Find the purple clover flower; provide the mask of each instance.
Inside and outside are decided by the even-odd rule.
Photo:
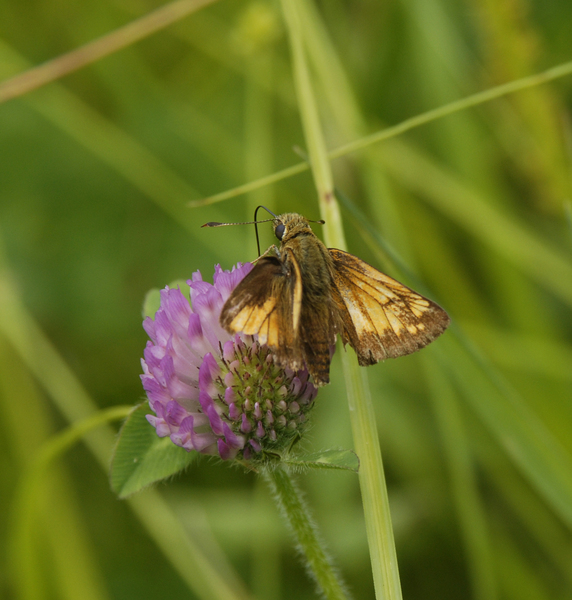
[[[161,437],[169,436],[173,443],[186,449],[219,456],[223,459],[255,459],[264,457],[264,451],[276,452],[286,448],[304,428],[308,411],[312,408],[318,390],[308,380],[307,369],[296,372],[278,366],[268,348],[259,344],[255,336],[231,335],[222,328],[219,322],[221,309],[235,287],[252,268],[252,263],[239,264],[230,272],[215,266],[214,285],[204,281],[198,270],[189,281],[191,302],[177,289],[164,288],[161,292],[161,304],[154,319],[146,318],[143,325],[150,338],[144,352],[142,382],[154,414],[146,417]]]

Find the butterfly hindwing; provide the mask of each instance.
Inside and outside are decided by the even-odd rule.
[[[442,333],[449,323],[449,317],[441,307],[372,267],[357,257],[337,249],[329,249],[334,265],[334,282],[337,289],[336,299],[340,307],[344,324],[344,338],[356,351],[360,365],[373,364],[381,360],[409,354],[425,346]]]

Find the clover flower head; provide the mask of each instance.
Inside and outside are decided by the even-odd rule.
[[[154,318],[146,318],[143,325],[150,338],[144,352],[142,382],[154,415],[146,416],[160,437],[169,436],[173,443],[186,449],[230,459],[256,460],[264,458],[266,452],[278,452],[286,448],[304,429],[317,392],[306,369],[296,372],[278,366],[271,351],[258,343],[255,336],[231,335],[222,328],[219,321],[221,309],[235,287],[252,268],[252,263],[239,264],[229,272],[216,265],[213,284],[204,281],[198,270],[187,283],[190,287],[190,302],[180,289],[165,288],[161,293],[161,305]]]

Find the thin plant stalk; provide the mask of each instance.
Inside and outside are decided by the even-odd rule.
[[[10,562],[14,580],[23,599],[43,598],[41,590],[42,584],[37,572],[33,539],[37,536],[36,517],[44,498],[44,482],[49,466],[69,448],[91,430],[107,422],[125,418],[133,408],[129,406],[118,406],[94,414],[79,423],[75,423],[63,432],[50,439],[42,448],[34,461],[24,473],[14,496],[9,538],[10,550]]]
[[[572,74],[572,61],[557,65],[542,72],[493,87],[488,89],[451,102],[407,119],[393,126],[390,126],[329,151],[327,155],[330,160],[342,157],[354,152],[361,150],[385,140],[393,138],[413,129],[453,114],[526,89],[532,88]],[[304,172],[310,168],[307,162],[301,162],[276,172],[205,198],[190,201],[188,205],[194,207],[203,206],[217,203],[280,181]]]
[[[299,490],[285,468],[279,466],[275,468],[266,469],[263,473],[271,488],[277,501],[295,536],[301,553],[307,561],[308,572],[313,577],[326,598],[330,600],[344,600],[349,597],[343,583],[336,572],[330,559],[327,555],[322,542],[319,538],[316,525],[310,518],[308,508],[303,499]]]
[[[176,0],[153,11],[119,28],[76,49],[16,75],[0,83],[0,103],[7,101],[27,93],[97,61],[134,43],[166,27],[216,0]]]
[[[492,555],[490,535],[488,529],[486,515],[482,499],[479,493],[473,454],[470,445],[462,411],[459,405],[456,392],[437,361],[424,354],[422,361],[425,370],[434,411],[441,436],[449,474],[452,494],[467,555],[467,566],[473,592],[473,600],[496,600],[499,595]]]
[[[350,353],[345,353],[342,357],[347,389],[355,448],[360,458],[360,484],[370,550],[375,591],[378,599],[399,600],[402,596],[388,500],[375,417],[365,372],[359,368],[354,356]],[[318,194],[321,215],[326,221],[324,233],[326,245],[342,249],[346,248],[339,208],[334,194],[333,181],[327,150],[322,132],[305,52],[302,28],[299,13],[299,0],[283,0],[282,4],[290,40],[295,83],[310,161]]]

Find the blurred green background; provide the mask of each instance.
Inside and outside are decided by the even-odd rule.
[[[220,0],[152,36],[42,88],[0,105],[0,396],[2,403],[0,468],[0,595],[11,598],[149,599],[211,597],[185,582],[184,569],[163,551],[178,546],[151,507],[158,495],[143,491],[139,513],[111,493],[105,467],[111,456],[111,436],[99,438],[100,462],[80,443],[49,469],[31,508],[21,506],[17,491],[44,441],[92,410],[83,389],[99,409],[142,401],[139,363],[146,340],[140,317],[144,293],[199,270],[210,280],[215,262],[226,268],[257,256],[253,227],[200,230],[202,222],[251,220],[255,205],[320,218],[310,172],[210,206],[190,209],[186,204],[300,162],[292,147],[304,147],[282,14],[278,2]],[[455,323],[445,336],[421,353],[368,368],[388,481],[404,599],[567,599],[572,597],[572,306],[570,124],[572,78],[568,77],[458,113],[332,162],[336,182],[366,219],[342,208],[350,251],[442,303]],[[359,1],[302,2],[308,53],[328,144],[331,149],[446,103],[572,59],[572,13],[569,0]],[[313,585],[298,562],[293,543],[263,485],[252,475],[206,459],[157,490],[179,529],[197,542],[231,585],[237,575],[254,598],[315,598]],[[92,4],[73,0],[3,0],[0,4],[0,76],[2,80],[80,46],[160,6],[154,0],[108,0]],[[372,598],[373,589],[356,475],[312,472],[299,477],[326,541],[355,598]],[[338,355],[332,370],[332,384],[321,390],[306,448],[353,447]],[[13,524],[31,513],[29,547],[22,548]],[[270,227],[261,227],[263,247],[273,243]],[[379,240],[390,245],[402,261],[390,260]],[[145,501],[150,518],[139,518]],[[27,556],[28,573],[17,560]]]

